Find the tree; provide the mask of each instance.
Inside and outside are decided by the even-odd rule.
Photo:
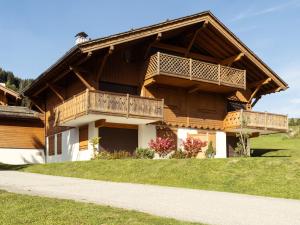
[[[294,118],[290,118],[289,121],[289,126],[295,126],[295,122]]]

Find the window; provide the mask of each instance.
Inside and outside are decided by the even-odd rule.
[[[138,93],[138,87],[136,86],[121,84],[106,82],[102,82],[101,80],[99,87],[100,90],[102,91],[106,91],[120,93],[126,93],[133,95],[137,95]]]

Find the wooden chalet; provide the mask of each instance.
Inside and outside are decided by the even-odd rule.
[[[44,127],[44,119],[43,114],[29,109],[29,108],[20,106],[22,98],[18,93],[8,88],[3,83],[0,86],[0,163],[13,164],[42,163],[44,162],[44,149],[45,147],[44,142],[45,138]]]
[[[285,90],[289,86],[209,11],[197,14],[176,19],[94,40],[88,40],[86,35],[77,35],[77,44],[35,80],[24,93],[44,115],[47,161],[82,160],[91,158],[91,146],[87,140],[95,136],[101,136],[100,148],[111,151],[124,150],[132,151],[137,147],[147,147],[149,140],[158,136],[172,136],[179,147],[184,139],[190,135],[197,136],[208,141],[212,141],[216,151],[216,157],[228,157],[236,142],[235,133],[242,128],[242,120],[246,119],[247,123],[246,127],[253,135],[288,131],[288,116],[262,112],[256,112],[252,110],[256,103],[265,95]]]

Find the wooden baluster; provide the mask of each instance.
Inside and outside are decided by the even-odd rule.
[[[190,57],[189,62],[189,70],[190,80],[192,80],[192,60]]]
[[[129,94],[126,95],[127,101],[127,112],[126,116],[128,119],[129,115]]]
[[[221,66],[219,63],[218,68],[218,73],[219,85],[221,85]]]
[[[267,130],[267,112],[266,111],[264,117],[265,123],[265,125],[264,129]]]
[[[160,74],[160,52],[157,52],[157,74]]]
[[[89,108],[89,89],[86,89],[86,97],[85,95],[86,99],[85,98],[86,103],[85,101],[86,107],[85,105],[86,109],[86,116],[88,114]]]

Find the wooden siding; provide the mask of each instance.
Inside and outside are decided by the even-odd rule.
[[[0,121],[0,148],[7,148],[30,149],[44,149],[44,132],[43,123],[30,120],[23,121],[21,119],[20,121],[15,119],[11,120],[12,119],[7,119],[4,121]]]
[[[165,105],[164,110],[164,123],[174,126],[199,128],[212,129],[222,129],[223,125],[223,120],[226,114],[226,99],[221,95],[209,93],[188,93],[188,91],[182,88],[171,87],[163,86],[158,86],[154,87],[149,87],[145,92],[146,96],[152,96],[158,98],[164,98]]]
[[[83,126],[79,128],[79,150],[86,150],[88,147],[88,125],[84,126]]]
[[[62,154],[62,133],[59,133],[58,132],[56,141],[57,145],[57,153],[58,155]]]
[[[52,135],[48,137],[48,155],[50,156],[55,155],[55,137],[56,136]]]

